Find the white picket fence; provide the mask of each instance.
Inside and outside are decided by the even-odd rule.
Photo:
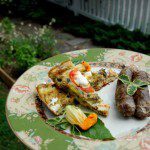
[[[92,19],[103,21],[106,23],[111,24],[119,24],[132,31],[132,30],[139,29],[144,33],[146,34],[150,34],[150,0],[48,0],[54,3],[62,6],[74,11],[75,15],[80,14],[81,14]]]

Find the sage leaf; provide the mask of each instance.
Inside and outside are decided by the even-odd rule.
[[[131,96],[134,95],[134,94],[137,90],[137,86],[135,86],[135,85],[131,83],[131,85],[130,83],[127,87],[127,94]]]
[[[139,87],[140,86],[145,86],[150,84],[150,83],[143,81],[139,79],[137,79],[133,81],[134,84]]]
[[[134,80],[133,82],[131,81],[130,80],[128,76],[124,74],[121,75],[117,78],[122,81],[124,84],[128,84],[127,89],[127,94],[131,96],[134,95],[134,94],[137,90],[139,88],[144,89],[142,87],[150,84],[149,82],[146,82],[139,79]]]
[[[121,75],[117,78],[120,80],[125,84],[130,84],[131,81],[130,80],[128,76],[124,74]]]
[[[96,124],[92,127],[89,129],[85,131],[83,131],[83,130],[76,126],[77,127],[72,126],[71,129],[71,133],[75,135],[81,135],[88,138],[103,140],[111,140],[115,139],[110,132],[105,126],[103,122],[98,118],[98,120]]]

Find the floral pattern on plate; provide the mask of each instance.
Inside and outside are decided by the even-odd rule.
[[[37,84],[48,82],[53,82],[48,78],[47,73],[51,67],[63,61],[70,59],[75,62],[79,62],[83,60],[91,62],[109,62],[122,63],[128,65],[133,65],[137,66],[141,69],[146,70],[149,74],[150,70],[150,57],[143,54],[138,53],[130,51],[113,49],[91,49],[89,50],[83,50],[75,51],[55,56],[46,60],[26,71],[16,82],[10,91],[9,95],[7,99],[6,108],[6,115],[9,123],[12,129],[18,138],[25,144],[29,147],[33,149],[66,149],[70,150],[77,149],[81,149],[85,150],[90,149],[96,150],[100,148],[104,150],[128,149],[137,149],[135,150],[141,149],[146,150],[150,149],[150,129],[149,127],[142,131],[138,133],[133,130],[129,134],[117,139],[118,140],[111,141],[87,140],[83,140],[67,136],[56,131],[52,128],[46,125],[42,119],[39,116],[35,107],[36,91],[35,89]],[[97,63],[94,64],[97,65]]]

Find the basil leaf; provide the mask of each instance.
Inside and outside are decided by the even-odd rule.
[[[105,126],[103,122],[98,118],[98,120],[96,124],[92,127],[89,129],[85,131],[82,130],[76,126],[77,127],[72,126],[71,129],[71,133],[75,135],[80,135],[90,138],[102,140],[111,140],[115,139],[110,132]]]
[[[137,86],[145,86],[150,84],[150,83],[137,79],[132,82]]]
[[[130,84],[131,81],[130,80],[128,76],[124,74],[121,75],[117,78],[120,80],[125,84]]]
[[[131,96],[134,95],[134,94],[137,90],[137,86],[135,86],[135,85],[131,83],[131,85],[130,83],[127,87],[127,94]]]

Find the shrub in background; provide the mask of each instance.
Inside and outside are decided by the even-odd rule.
[[[141,31],[137,30],[136,30],[132,32],[126,29],[119,25],[106,25],[105,23],[97,21],[91,20],[87,18],[80,15],[75,17],[72,12],[66,9],[56,5],[52,4],[45,0],[41,1],[41,0],[8,0],[0,0],[0,13],[2,14],[26,18],[27,17],[33,20],[33,19],[43,24],[43,22],[48,23],[49,19],[53,17],[57,18],[57,20],[53,27],[61,28],[66,32],[72,33],[74,35],[89,38],[91,38],[93,42],[97,45],[100,45],[101,47],[118,48],[130,50],[139,52],[147,54],[150,54],[149,49],[150,51],[150,35],[144,35]],[[60,11],[55,11],[58,10]]]
[[[130,31],[126,29],[119,25],[107,25],[101,22],[96,21],[92,21],[88,20],[78,21],[83,19],[76,19],[76,22],[74,19],[72,22],[72,20],[63,27],[63,30],[67,32],[71,33],[77,36],[87,37],[91,38],[93,42],[97,45],[99,45],[102,47],[114,48],[125,49],[139,52],[147,54],[150,54],[149,49],[150,51],[150,35],[144,35],[140,30]]]
[[[36,35],[32,35],[31,39],[34,44],[36,48],[37,54],[37,58],[39,58],[43,60],[44,59],[48,58],[50,56],[58,54],[59,52],[56,50],[55,49],[56,40],[52,30],[46,26],[43,26],[43,28],[41,28],[34,34]]]
[[[44,12],[42,5],[43,7],[43,2],[40,0],[18,0],[20,1],[16,0],[0,0],[0,12],[5,15],[16,15],[26,17],[31,17],[37,19],[35,18],[43,17],[45,14],[45,10]]]
[[[1,58],[0,62],[0,66],[4,68],[12,68],[12,70],[15,70],[18,74],[19,75],[25,71],[25,70],[34,65],[38,62],[51,56],[57,53],[58,53],[55,49],[55,44],[56,42],[55,37],[50,27],[48,26],[44,26],[41,28],[37,29],[35,33],[34,34],[30,34],[24,35],[20,32],[16,30],[15,26],[8,18],[4,18],[0,24],[0,58]]]

